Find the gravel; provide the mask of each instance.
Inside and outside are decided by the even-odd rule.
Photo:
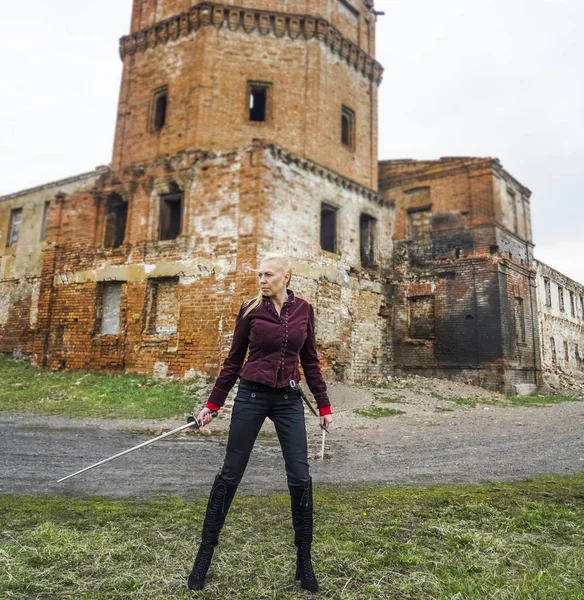
[[[584,471],[584,402],[568,402],[542,407],[511,407],[502,396],[468,385],[429,379],[392,380],[387,388],[367,388],[330,384],[329,389],[335,418],[326,442],[325,461],[320,460],[321,436],[317,419],[306,412],[312,475],[316,485],[363,483],[406,484],[449,483],[474,483],[515,480],[545,474],[568,475]],[[166,421],[88,419],[0,413],[0,494],[59,494],[64,495],[151,498],[170,495],[186,498],[205,496],[224,457],[230,410],[228,405],[203,434],[183,433],[116,460],[58,485],[56,480],[182,424],[181,419]],[[262,430],[240,489],[243,494],[264,494],[286,490],[284,464],[272,424],[267,422]],[[376,419],[355,415],[355,410],[367,411],[371,407],[395,408],[404,414]]]

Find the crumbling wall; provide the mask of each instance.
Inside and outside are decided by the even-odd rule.
[[[255,143],[235,153],[192,153],[139,166],[131,180],[122,180],[115,173],[92,192],[63,197],[49,224],[49,247],[44,257],[34,361],[55,368],[123,370],[168,377],[197,373],[216,374],[229,350],[234,320],[241,302],[258,294],[256,272],[259,256],[268,251],[286,252],[294,259],[293,290],[314,304],[317,318],[317,338],[325,371],[331,378],[352,381],[380,377],[388,372],[391,357],[387,337],[386,289],[382,282],[390,261],[390,228],[392,208],[378,198],[375,192],[276,147]],[[159,241],[160,199],[170,190],[184,198],[181,232],[176,239]],[[337,254],[320,251],[320,200],[339,204],[341,241]],[[124,243],[116,248],[106,247],[107,200],[113,193],[129,204]],[[360,266],[359,218],[364,210],[379,220],[377,266]]]
[[[499,191],[502,185],[516,190],[526,204],[530,194],[492,159],[449,158],[438,161],[386,161],[380,165],[380,186],[386,199],[394,201],[396,206],[393,261],[392,294],[394,362],[397,373],[413,373],[470,380],[477,384],[514,393],[518,384],[538,385],[539,377],[539,345],[534,286],[534,272],[531,266],[533,246],[524,236],[528,228],[509,232],[506,227],[513,224],[513,206],[501,204]]]
[[[92,172],[83,174],[12,194],[0,197],[0,352],[30,355],[36,326],[40,287],[41,267],[44,253],[47,248],[46,236],[47,230],[47,222],[51,212],[57,210],[56,194],[67,194],[76,193],[92,188],[99,179],[108,172],[107,168],[100,168]],[[16,210],[20,211],[20,226],[16,242],[9,246],[8,241],[11,217]]]
[[[584,285],[576,282],[540,261],[536,261],[537,275],[537,298],[544,378],[547,383],[556,387],[560,384],[559,378],[562,373],[579,376],[584,375]]]

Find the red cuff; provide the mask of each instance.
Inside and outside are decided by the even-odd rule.
[[[221,408],[221,407],[214,404],[210,402],[207,402],[205,407],[214,412],[218,412]]]
[[[332,409],[330,405],[328,406],[327,406],[319,408],[320,417],[321,416],[332,415]]]

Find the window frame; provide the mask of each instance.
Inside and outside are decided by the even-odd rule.
[[[339,207],[329,202],[323,201],[320,206],[320,247],[321,251],[339,255],[339,215],[340,211]],[[333,243],[332,245],[334,249],[331,250],[323,246],[323,237],[324,232],[323,225],[323,213],[334,214]]]
[[[159,195],[158,208],[158,242],[169,242],[177,239],[183,234],[185,205],[184,198],[184,191],[179,190]],[[180,213],[178,231],[177,235],[174,237],[162,237],[162,208],[164,202],[180,202]]]
[[[149,113],[148,128],[151,133],[158,134],[165,128],[168,122],[169,92],[168,84],[157,88],[152,91],[150,110]],[[164,119],[161,125],[157,124],[158,116],[158,103],[161,97],[166,97],[166,100],[164,110]]]
[[[20,237],[20,233],[22,226],[23,207],[17,207],[10,210],[9,224],[8,229],[8,233],[6,243],[6,248],[12,248],[17,246]],[[18,223],[16,233],[14,235],[16,218],[18,215]]]
[[[349,150],[354,151],[356,150],[356,114],[354,110],[343,104],[341,108],[341,142],[342,146]],[[348,125],[347,129],[348,143],[345,142],[345,128],[344,121],[347,117]]]
[[[360,261],[362,268],[375,268],[377,265],[377,239],[378,219],[370,214],[364,212],[360,214],[359,239]],[[364,222],[368,223],[370,257],[366,260],[364,260],[364,247],[363,242]]]
[[[253,80],[248,80],[246,86],[246,119],[248,123],[260,126],[264,124],[272,122],[272,90],[273,86],[272,82]],[[251,100],[254,93],[254,89],[265,91],[264,119],[262,120],[252,119],[252,111]]]

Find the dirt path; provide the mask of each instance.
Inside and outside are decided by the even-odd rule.
[[[503,407],[501,398],[477,388],[427,380],[398,382],[388,389],[377,390],[331,385],[330,390],[335,412],[335,423],[327,442],[325,462],[318,460],[321,438],[316,419],[307,415],[312,476],[317,484],[352,483],[413,483],[444,482],[471,483],[514,479],[549,473],[568,474],[584,471],[584,402],[568,402],[550,406],[531,408]],[[229,420],[229,409],[211,425],[211,435],[179,435],[117,460],[62,484],[55,483],[61,477],[146,440],[165,428],[176,427],[181,422],[116,421],[0,414],[0,493],[87,495],[150,497],[169,494],[187,498],[207,494],[211,481],[222,463]],[[271,425],[267,422],[258,440],[241,488],[242,493],[261,494],[286,490],[283,462]],[[404,413],[380,419],[372,419],[356,415],[355,410],[377,408],[399,409]]]

